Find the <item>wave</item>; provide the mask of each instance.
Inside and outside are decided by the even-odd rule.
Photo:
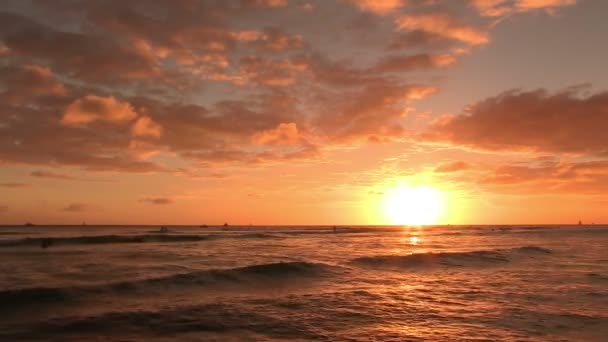
[[[11,310],[17,307],[34,305],[71,302],[90,296],[105,294],[127,295],[142,292],[164,291],[170,287],[177,287],[182,288],[190,286],[216,286],[224,288],[228,286],[245,286],[249,288],[257,286],[271,286],[278,283],[283,283],[295,280],[314,279],[323,275],[329,275],[336,267],[319,263],[299,262],[280,262],[278,263],[259,264],[228,269],[216,269],[186,273],[180,273],[161,277],[91,286],[51,288],[25,288],[0,291],[0,310],[5,309]]]
[[[0,241],[0,247],[34,246],[49,247],[56,245],[78,245],[101,244],[138,243],[155,243],[188,242],[206,241],[211,239],[234,238],[256,239],[265,238],[275,238],[276,236],[270,234],[258,233],[215,235],[195,235],[158,233],[156,234],[130,235],[95,235],[67,237],[39,237]]]
[[[508,263],[518,256],[521,257],[551,254],[551,250],[542,247],[532,246],[526,246],[509,249],[486,250],[463,252],[416,253],[407,255],[391,255],[369,256],[354,258],[351,263],[366,267],[388,269],[419,268],[438,266],[458,267],[469,266],[477,266],[503,264]]]
[[[195,333],[198,340],[218,340],[239,341],[244,340],[327,340],[326,334],[321,333],[315,326],[304,321],[275,315],[260,311],[249,305],[226,302],[215,302],[175,307],[165,307],[159,310],[146,310],[107,312],[88,316],[67,316],[38,321],[25,321],[21,324],[5,326],[0,331],[0,340],[10,341],[27,340],[45,341],[50,340],[99,340],[101,335],[106,340],[137,340],[157,340],[160,336],[162,340],[188,340],[188,334]],[[256,339],[246,338],[251,335],[256,336]],[[181,334],[186,334],[183,339]]]
[[[524,246],[522,247],[512,248],[511,251],[523,253],[538,254],[551,254],[552,252],[551,250],[546,248],[535,246]]]

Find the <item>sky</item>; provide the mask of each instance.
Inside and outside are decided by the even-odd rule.
[[[273,225],[490,224],[608,223],[608,47],[606,40],[608,2],[598,0],[109,0],[5,0],[0,3],[0,224],[207,224]]]

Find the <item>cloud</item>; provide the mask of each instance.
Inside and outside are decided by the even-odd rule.
[[[129,103],[120,101],[113,97],[102,97],[94,95],[89,95],[76,100],[67,107],[62,118],[61,123],[68,125],[86,124],[96,121],[104,121],[114,123],[118,123],[133,120],[137,115],[132,107]]]
[[[257,35],[255,40],[252,41],[252,45],[260,52],[281,52],[289,50],[296,50],[301,48],[305,45],[302,37],[298,35],[293,36],[286,33],[278,27],[267,27]]]
[[[489,42],[489,38],[488,33],[478,28],[465,24],[450,14],[441,12],[427,14],[411,15],[405,15],[398,18],[395,22],[399,30],[419,30],[453,39],[472,45],[481,45]]]
[[[51,68],[71,76],[91,81],[106,83],[137,78],[142,78],[157,75],[158,70],[153,59],[139,52],[118,39],[112,39],[105,35],[63,31],[36,22],[19,14],[4,12],[0,12],[0,38],[14,56],[43,60],[49,63]]]
[[[295,123],[280,123],[276,128],[259,132],[255,134],[252,139],[253,143],[259,145],[294,145],[299,143],[302,139]]]
[[[88,208],[89,210],[89,206],[83,203],[73,203],[61,209],[61,211],[72,212],[82,212],[87,210]]]
[[[452,56],[448,55],[439,55],[417,54],[418,55],[394,56],[387,57],[382,60],[375,66],[374,71],[383,73],[384,72],[399,72],[426,69],[431,69],[449,66],[454,63],[456,59]]]
[[[488,43],[487,27],[470,24],[463,11],[441,12],[445,5],[434,1],[339,1],[309,6],[320,19],[330,17],[328,30],[321,30],[314,24],[301,24],[303,1],[269,0],[200,1],[152,1],[33,1],[19,8],[4,6],[0,14],[0,162],[46,168],[76,167],[79,171],[146,172],[175,172],[175,165],[186,168],[204,168],[226,163],[278,163],[282,161],[315,160],[325,151],[347,142],[388,141],[401,138],[408,133],[406,115],[416,102],[439,91],[437,73],[420,71],[441,69],[457,63],[457,49]],[[350,26],[357,17],[365,17],[375,23],[357,31]],[[451,141],[451,134],[438,130],[434,140]],[[278,21],[267,21],[269,13],[281,15]],[[379,34],[388,39],[370,43]],[[529,9],[535,4],[520,2]],[[360,56],[353,51],[367,51]]]
[[[314,11],[315,7],[313,4],[309,3],[306,3],[302,5],[301,4],[300,9],[305,12],[310,12]]]
[[[61,180],[69,180],[82,181],[101,182],[105,182],[108,180],[98,179],[82,178],[71,176],[66,174],[47,171],[41,170],[31,171],[30,176],[38,178],[43,178]]]
[[[247,6],[257,7],[264,8],[279,8],[284,7],[288,5],[288,0],[241,0],[242,3]]]
[[[8,182],[6,183],[0,183],[0,187],[13,188],[21,188],[28,187],[31,185],[27,183],[12,182]]]
[[[305,62],[300,62],[296,60],[275,60],[251,56],[247,56],[240,59],[240,73],[234,79],[239,83],[243,83],[248,81],[252,81],[258,84],[274,87],[284,87],[292,85],[295,83],[299,74],[307,69]]]
[[[605,131],[608,126],[608,92],[602,92],[591,95],[582,95],[579,88],[571,88],[555,93],[549,93],[545,90],[525,91],[516,90],[506,92],[473,104],[461,115],[446,117],[436,122],[425,136],[428,140],[443,141],[488,150],[515,150],[513,149],[562,153],[572,153],[598,155],[608,153],[608,136]]]
[[[492,170],[487,174],[482,176],[478,181],[482,184],[509,189],[526,186],[529,189],[534,189],[539,190],[543,189],[547,192],[562,192],[597,193],[601,194],[608,191],[608,161],[604,160],[596,160],[585,162],[567,162],[555,163],[551,165],[502,165]]]
[[[604,194],[608,189],[608,160],[604,159],[586,160],[575,159],[561,160],[556,156],[554,157],[543,157],[512,161],[501,161],[489,164],[485,163],[476,164],[475,167],[467,167],[454,172],[436,172],[434,177],[452,185],[459,185],[466,189],[476,189],[498,193],[531,194],[571,193],[582,194]],[[450,164],[445,164],[447,168]]]
[[[55,76],[49,68],[31,64],[18,66],[8,66],[0,67],[0,82],[6,87],[6,91],[0,95],[0,99],[8,103],[16,105],[25,104],[32,99],[37,98],[45,98],[60,97],[66,95],[67,91],[65,87]]]
[[[371,136],[380,135],[388,138],[402,136],[405,132],[400,120],[405,115],[404,106],[410,101],[426,97],[436,92],[438,88],[422,85],[379,84],[336,94],[331,92],[320,95],[317,100],[322,109],[319,116],[313,122],[318,131],[325,133],[330,140],[337,141],[344,141],[363,138],[367,139]]]
[[[47,171],[35,170],[37,171],[33,171],[29,174],[33,177],[42,178],[60,179],[65,180],[76,180],[77,178],[68,175],[57,173]]]
[[[388,47],[390,50],[401,49],[410,49],[419,48],[429,50],[444,50],[455,46],[459,41],[459,40],[440,34],[423,30],[418,29],[395,35]]]
[[[576,4],[578,0],[518,0],[517,3],[517,7],[523,9],[545,9],[553,7],[567,6],[571,6]]]
[[[518,12],[523,12],[535,10],[542,10],[549,11],[551,14],[556,8],[575,5],[578,0],[470,0],[471,5],[479,11],[481,15],[494,17],[498,16],[502,16]]]
[[[144,198],[140,199],[140,202],[156,205],[165,205],[172,204],[173,202],[173,200],[169,198],[161,197],[146,197],[148,198]]]
[[[150,118],[146,116],[143,116],[138,119],[132,127],[132,132],[134,136],[139,137],[146,137],[146,136],[150,137],[159,138],[162,133],[162,128],[159,124],[155,122]]]
[[[468,163],[461,161],[455,161],[457,162],[453,162],[442,164],[435,168],[434,172],[438,173],[442,173],[455,172],[465,170],[470,168],[470,166]]]
[[[373,13],[379,15],[386,15],[403,6],[407,4],[407,0],[345,0],[348,2],[356,6],[362,11]]]

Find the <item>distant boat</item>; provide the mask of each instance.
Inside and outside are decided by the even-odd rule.
[[[30,222],[27,222],[23,225],[29,227],[34,226],[36,225]]]
[[[208,227],[205,223],[204,225],[200,225],[200,228],[208,228]]]
[[[578,225],[582,225],[582,221],[580,220],[579,219]]]
[[[228,223],[226,221],[223,225],[224,227],[228,227]]]

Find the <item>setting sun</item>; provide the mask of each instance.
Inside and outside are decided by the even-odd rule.
[[[438,190],[428,186],[409,186],[401,185],[387,192],[383,206],[387,218],[392,224],[407,225],[421,225],[436,224],[445,207],[444,195]]]

